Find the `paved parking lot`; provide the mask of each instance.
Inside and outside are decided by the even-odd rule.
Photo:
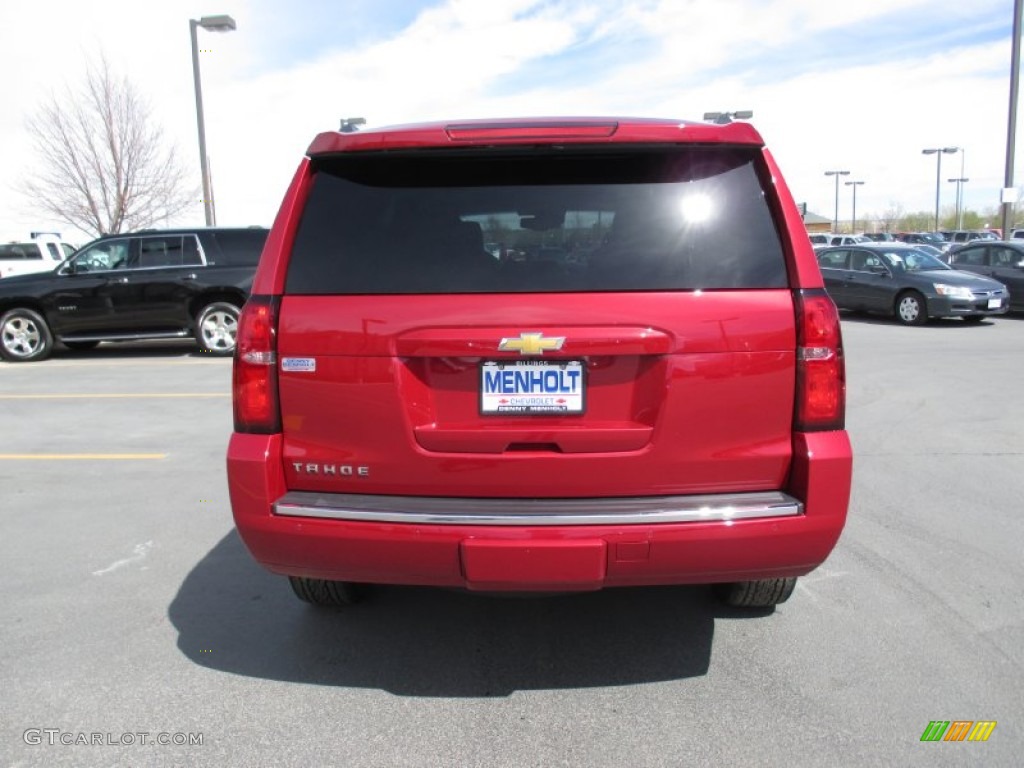
[[[230,361],[201,357],[187,345],[103,347],[89,354],[60,354],[44,364],[0,366],[0,764],[16,766],[90,765],[601,766],[754,765],[1020,765],[1024,747],[1024,567],[1020,553],[1024,534],[1024,318],[1005,318],[972,327],[954,320],[908,329],[886,321],[844,316],[849,384],[848,424],[855,448],[854,494],[848,528],[828,563],[802,581],[792,599],[772,614],[750,615],[720,608],[705,588],[662,588],[531,599],[495,598],[421,589],[378,589],[372,600],[343,613],[320,613],[294,600],[285,582],[257,568],[232,530],[223,453],[230,431]],[[999,723],[986,743],[921,743],[920,736],[932,720],[990,720]]]

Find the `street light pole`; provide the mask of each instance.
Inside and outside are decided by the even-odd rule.
[[[236,30],[236,22],[231,16],[223,15],[202,17],[198,20],[189,19],[197,121],[205,220],[206,226],[213,226],[215,222],[213,195],[207,155],[198,48],[197,35],[197,28],[202,27],[208,31],[221,32]]]
[[[838,206],[839,184],[839,177],[849,175],[851,171],[845,170],[832,170],[824,172],[826,176],[835,176],[835,201],[833,225],[833,232],[838,232]]]
[[[922,154],[930,155],[935,154],[937,159],[936,178],[935,228],[935,232],[939,230],[940,204],[941,159],[942,154],[953,154],[961,150],[959,147],[945,147],[943,148],[928,148],[922,150]]]
[[[864,184],[866,182],[859,180],[854,181],[849,181],[845,182],[845,186],[852,186],[852,209],[851,230],[851,234],[856,234],[856,203],[857,187]]]
[[[963,211],[963,206],[962,202],[963,198],[963,184],[969,181],[968,178],[961,176],[962,177],[948,179],[948,182],[957,184],[957,230],[963,229],[962,219]]]
[[[1019,89],[1019,81],[1021,54],[1022,15],[1024,15],[1024,0],[1015,0],[1014,7],[1013,38],[1011,52],[1011,69],[1007,142],[1003,192],[1001,197],[1002,209],[1001,226],[1003,239],[1010,239],[1012,235],[1014,201],[1011,198],[1014,185],[1015,142]]]
[[[964,194],[963,181],[968,181],[965,177],[965,148],[960,147],[961,161],[961,171],[959,176],[962,180],[958,185],[957,190],[958,194],[957,199],[957,229],[963,229],[962,218],[963,220],[964,198]]]

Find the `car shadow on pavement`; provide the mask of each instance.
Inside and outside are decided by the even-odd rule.
[[[181,358],[217,358],[222,356],[203,352],[192,339],[169,339],[164,340],[129,341],[121,342],[104,342],[91,349],[83,350],[73,350],[61,344],[55,346],[53,359],[62,360],[77,360],[96,361],[151,358],[156,359]]]
[[[965,322],[962,318],[954,317],[935,318],[929,319],[927,323],[921,326],[906,326],[893,317],[888,315],[868,313],[845,309],[840,311],[841,323],[851,322],[859,324],[889,326],[900,328],[974,328],[991,326],[1011,316],[1010,314],[985,317],[975,322]]]
[[[397,695],[433,697],[504,697],[516,691],[626,685],[702,676],[708,671],[715,617],[759,615],[720,608],[708,587],[672,587],[617,589],[573,595],[504,598],[443,589],[376,587],[365,601],[339,611],[317,609],[295,599],[285,578],[270,574],[254,563],[234,529],[190,571],[169,607],[168,615],[178,634],[178,647],[187,658],[202,666],[239,675],[290,682],[384,690]]]
[[[995,314],[984,317],[973,323],[966,323],[963,317],[933,317],[923,326],[905,326],[891,315],[862,312],[852,309],[841,309],[839,313],[840,318],[843,323],[854,323],[864,326],[891,326],[895,328],[908,328],[912,330],[918,328],[990,328],[998,323],[1014,319],[1024,319],[1024,312],[1008,312],[1004,314]]]

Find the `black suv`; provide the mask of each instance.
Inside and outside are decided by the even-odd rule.
[[[0,356],[14,362],[41,360],[50,355],[56,340],[73,349],[89,349],[104,341],[144,340],[194,337],[204,352],[227,356],[234,351],[239,311],[249,294],[257,264],[269,231],[263,227],[149,230],[134,233],[106,235],[86,245],[53,272],[10,277],[0,280]]]

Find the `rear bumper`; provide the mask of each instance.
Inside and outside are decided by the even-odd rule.
[[[485,590],[586,590],[612,586],[707,583],[802,575],[819,566],[833,549],[845,522],[851,477],[851,451],[845,431],[796,435],[790,485],[786,493],[774,492],[709,496],[618,499],[510,500],[435,499],[295,493],[285,491],[279,436],[233,434],[228,454],[228,476],[234,517],[241,537],[257,561],[276,573],[344,581],[458,587]]]

